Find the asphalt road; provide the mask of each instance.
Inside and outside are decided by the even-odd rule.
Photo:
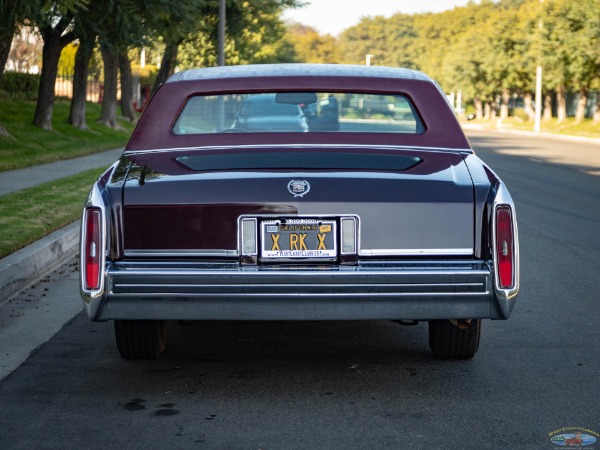
[[[165,448],[288,449],[292,448],[529,449],[558,448],[550,440],[551,432],[575,426],[600,433],[600,328],[597,321],[600,314],[600,178],[576,157],[580,153],[600,154],[599,146],[471,132],[470,139],[477,152],[506,181],[517,206],[521,244],[522,293],[509,321],[485,322],[480,350],[471,362],[437,361],[428,351],[426,326],[403,327],[390,322],[222,323],[171,324],[169,349],[156,361],[130,362],[121,360],[115,350],[111,323],[90,323],[81,313],[0,383],[0,448]],[[78,302],[75,268],[40,285],[13,304],[13,315],[19,315],[19,301],[42,307],[56,300]],[[556,164],[550,155],[571,154],[571,162]]]

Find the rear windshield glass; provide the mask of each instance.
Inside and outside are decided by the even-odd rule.
[[[173,128],[173,132],[178,135],[199,134],[288,132],[399,133],[416,134],[424,132],[424,128],[413,106],[407,98],[401,95],[386,95],[355,93],[298,92],[280,93],[240,94],[201,96],[194,96],[189,99],[179,116]]]

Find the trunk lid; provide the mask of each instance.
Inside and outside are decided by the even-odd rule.
[[[389,148],[322,147],[318,148],[263,148],[182,150],[154,153],[132,153],[128,155],[133,161],[123,192],[124,218],[124,246],[126,254],[164,252],[227,256],[238,256],[238,218],[243,215],[258,217],[299,215],[318,218],[351,215],[359,217],[359,256],[440,255],[472,255],[474,244],[474,204],[472,180],[459,152]]]

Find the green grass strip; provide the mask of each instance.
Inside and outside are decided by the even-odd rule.
[[[100,115],[101,104],[87,103],[86,108],[87,125],[90,129],[86,131],[78,129],[67,123],[69,112],[70,102],[62,100],[57,100],[54,106],[53,123],[53,130],[49,131],[37,127],[32,124],[35,108],[35,102],[11,99],[0,99],[0,123],[8,132],[12,138],[0,138],[0,171],[13,170],[78,157],[125,146],[132,132],[134,124],[126,121],[118,121],[123,130],[115,130],[96,123]]]
[[[556,119],[541,122],[541,132],[593,138],[600,138],[600,124],[594,124],[592,119],[586,119],[580,124],[575,124],[575,118],[567,118],[561,123],[557,123]],[[534,132],[534,125],[533,121],[524,121],[516,117],[510,117],[501,122],[501,128],[506,129],[511,129]],[[488,128],[497,128],[499,121],[481,120],[474,120],[472,121],[465,121],[462,123],[471,124],[480,124]]]
[[[594,124],[592,119],[585,119],[582,123],[578,124],[575,123],[575,118],[566,118],[563,122],[559,123],[554,119],[550,121],[541,121],[541,131],[545,132],[585,137],[600,138],[600,124]],[[512,127],[521,130],[533,130],[533,124],[529,122],[524,122],[513,119]]]
[[[98,179],[105,169],[93,169],[76,175],[60,179],[37,186],[0,196],[0,259],[61,228],[76,220],[80,219],[84,203],[94,182]]]

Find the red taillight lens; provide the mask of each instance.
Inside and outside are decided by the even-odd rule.
[[[88,290],[97,290],[100,286],[101,242],[101,215],[99,210],[91,209],[87,209],[85,216],[85,233],[84,254],[85,288]]]
[[[498,206],[496,213],[496,245],[497,265],[499,288],[510,288],[514,286],[514,239],[512,221],[512,214],[509,206]]]

